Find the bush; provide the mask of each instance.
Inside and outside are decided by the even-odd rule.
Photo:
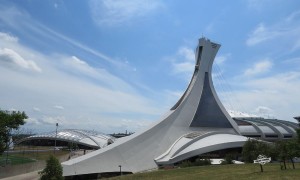
[[[224,161],[221,162],[222,165],[229,164],[233,164],[233,162],[232,162],[234,159],[234,155],[232,154],[226,154]]]
[[[198,166],[211,165],[211,161],[208,159],[198,159],[200,158],[197,159],[193,162],[192,162],[188,160],[182,161],[182,163],[178,166],[182,168],[194,166]]]
[[[183,163],[180,163],[179,167],[184,168],[189,167],[194,165],[191,164],[193,163],[187,160],[183,161],[181,162]]]
[[[211,161],[208,159],[196,159],[196,160],[194,163],[193,162],[194,166],[198,166],[211,165]]]
[[[52,155],[50,155],[46,162],[46,167],[40,172],[39,173],[41,176],[40,180],[62,180],[64,179],[62,175],[62,167],[57,158],[56,158]]]

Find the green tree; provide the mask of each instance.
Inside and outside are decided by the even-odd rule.
[[[281,165],[281,169],[284,169],[282,168],[286,169],[286,160],[288,159],[288,155],[287,150],[288,152],[287,145],[287,141],[277,141],[276,144],[276,149],[280,162],[283,162],[284,166],[282,167]]]
[[[242,152],[242,154],[244,161],[249,163],[253,163],[256,158],[260,155],[270,156],[271,155],[271,151],[272,147],[271,145],[265,142],[252,139],[248,139],[248,141],[244,144]],[[261,172],[263,172],[263,167],[261,163],[260,166]]]
[[[40,180],[62,180],[65,178],[62,175],[63,172],[62,167],[57,158],[56,158],[52,155],[50,155],[46,162],[46,167],[41,171],[39,173],[41,176]]]
[[[253,161],[257,159],[258,155],[262,154],[263,155],[270,156],[271,154],[271,148],[273,148],[269,144],[265,142],[252,139],[248,139],[248,141],[244,144],[242,152],[242,156],[244,161],[249,163],[253,163]]]
[[[279,158],[282,163],[283,161],[284,167],[285,170],[286,168],[286,160],[290,160],[291,161],[293,165],[293,169],[295,169],[295,165],[293,159],[295,157],[299,157],[300,155],[300,145],[297,140],[298,139],[292,139],[290,140],[284,141],[280,141],[276,142],[276,150]]]
[[[2,154],[3,153],[6,148],[7,150],[9,140],[9,136],[12,130],[14,130],[18,129],[20,125],[24,125],[25,123],[25,119],[29,118],[28,117],[25,113],[26,112],[14,111],[5,111],[0,109],[0,154]]]
[[[300,156],[300,145],[296,139],[292,139],[288,141],[287,142],[287,151],[288,149],[287,153],[288,157],[291,161],[293,165],[293,169],[295,169],[295,165],[293,159],[293,158],[298,157]]]

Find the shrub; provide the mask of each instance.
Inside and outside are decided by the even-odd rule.
[[[194,163],[193,162],[194,166],[198,166],[211,165],[211,161],[208,159],[196,159],[196,160]]]
[[[180,165],[178,166],[182,168],[194,166],[199,166],[210,165],[211,163],[212,162],[208,159],[198,159],[200,158],[197,159],[193,162],[192,162],[188,160],[182,161]]]
[[[222,165],[229,164],[233,164],[233,162],[232,162],[234,159],[234,155],[232,154],[226,154],[224,161],[221,162]]]
[[[64,179],[62,175],[62,167],[57,158],[56,158],[52,155],[50,155],[46,162],[46,167],[40,172],[39,173],[41,176],[40,180],[62,180]]]
[[[181,162],[183,163],[180,163],[179,167],[184,168],[192,166],[192,163],[190,161],[186,160],[184,161]]]

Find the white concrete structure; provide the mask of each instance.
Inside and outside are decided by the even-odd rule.
[[[215,91],[212,80],[211,74],[213,62],[220,45],[212,42],[204,38],[200,38],[196,53],[196,60],[194,74],[186,91],[176,104],[163,116],[159,122],[145,130],[127,137],[122,138],[110,145],[106,147],[88,154],[63,163],[63,176],[69,176],[110,172],[119,172],[119,165],[121,165],[123,172],[131,172],[133,173],[155,169],[160,165],[165,165],[172,164],[197,155],[213,151],[230,148],[242,147],[248,137],[241,136],[240,129],[244,132],[254,130],[249,125],[250,130],[241,128],[237,124],[229,115],[221,103]],[[268,123],[264,123],[267,128]],[[256,124],[254,121],[249,123]]]
[[[295,138],[297,135],[296,129],[300,128],[299,127],[298,124],[289,121],[285,121],[276,119],[266,119],[259,117],[234,117],[233,119],[238,125],[241,135],[252,138],[254,138],[270,142],[280,140]]]

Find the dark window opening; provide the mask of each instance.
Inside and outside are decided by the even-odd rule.
[[[247,137],[251,137],[256,138],[257,137],[261,137],[261,135],[243,135]]]
[[[265,135],[266,138],[278,138],[278,135]]]

